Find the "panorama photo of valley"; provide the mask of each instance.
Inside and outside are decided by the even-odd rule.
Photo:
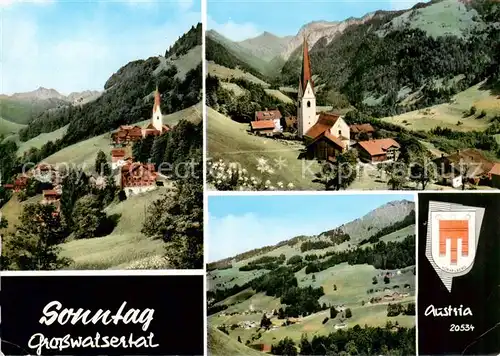
[[[311,6],[295,2],[272,2],[248,1],[227,7],[224,2],[207,0],[208,19],[206,41],[207,74],[206,78],[208,183],[211,190],[475,190],[500,189],[500,26],[500,8],[496,0],[367,1],[355,2],[347,1],[315,2]]]
[[[3,270],[112,269],[152,269],[203,268],[202,83],[202,32],[200,3],[154,2],[111,2],[107,1],[75,2],[49,1],[23,2],[13,1],[2,5],[2,70],[0,104],[0,233],[2,240],[0,263]]]
[[[308,195],[208,196],[207,275],[208,353],[213,355],[416,355],[416,321],[415,317],[416,269],[415,207],[413,195]]]

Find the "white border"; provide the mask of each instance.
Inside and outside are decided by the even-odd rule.
[[[416,192],[414,192],[415,220],[415,272],[415,315],[415,340],[416,344],[415,347],[415,351],[416,355],[420,355],[419,352],[419,305],[418,301],[419,293],[419,240],[419,225],[420,221],[419,216],[419,194]],[[425,250],[424,253],[425,256]]]

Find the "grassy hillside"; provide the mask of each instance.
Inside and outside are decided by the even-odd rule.
[[[61,105],[66,105],[67,103],[62,100],[57,99],[35,100],[15,98],[4,96],[0,96],[0,117],[11,122],[24,125],[29,123],[31,120],[42,112],[48,109],[57,107]]]
[[[94,168],[96,156],[99,151],[103,151],[109,155],[111,150],[111,133],[106,133],[75,144],[65,148],[46,158],[43,161],[50,164],[67,164],[80,167],[87,171]],[[169,115],[164,115],[163,120],[166,125],[175,126],[181,119],[197,123],[201,121],[201,104],[199,104]],[[142,127],[149,123],[149,120],[134,123]],[[52,138],[53,135],[48,136]]]
[[[215,356],[234,356],[238,355],[259,356],[263,356],[265,353],[258,352],[250,348],[245,346],[214,327],[210,326],[208,328],[208,337],[207,341],[209,354]]]
[[[235,79],[237,78],[246,80],[253,83],[261,85],[265,88],[269,87],[269,84],[260,79],[254,75],[248,72],[244,71],[239,68],[229,68],[218,64],[214,62],[208,62],[208,75],[215,76],[224,80]]]
[[[19,142],[19,148],[17,154],[20,156],[22,156],[24,152],[28,151],[31,148],[35,148],[40,149],[46,144],[51,141],[54,141],[62,138],[66,133],[68,125],[49,133],[43,133],[25,142]]]
[[[319,185],[312,183],[311,179],[307,180],[302,178],[302,161],[298,157],[302,149],[301,145],[292,141],[285,143],[275,140],[271,140],[246,133],[249,124],[238,123],[208,107],[207,134],[208,150],[209,154],[208,158],[216,160],[223,159],[232,162],[238,162],[253,175],[262,176],[257,168],[257,159],[262,158],[266,159],[268,163],[274,164],[275,160],[282,160],[287,164],[280,169],[277,169],[270,178],[274,182],[282,181],[285,184],[292,183],[299,189],[318,189]],[[318,169],[313,161],[311,167]]]
[[[6,120],[1,117],[0,118],[0,135],[8,136],[14,134],[15,134],[27,125],[25,125]]]
[[[107,215],[120,215],[118,224],[110,235],[98,238],[74,240],[62,244],[62,256],[71,258],[74,262],[67,269],[130,269],[167,268],[167,261],[163,259],[165,244],[162,240],[155,240],[142,235],[141,230],[146,217],[146,212],[149,205],[159,198],[164,188],[137,196],[133,196],[122,202],[111,204],[106,210]]]
[[[237,42],[238,45],[244,48],[249,51],[255,56],[267,62],[269,62],[282,53],[286,48],[290,40],[294,36],[279,37],[269,32],[265,32],[260,35],[254,38],[247,39],[243,41]]]

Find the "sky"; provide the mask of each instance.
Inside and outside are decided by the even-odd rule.
[[[201,21],[201,0],[65,0],[0,0],[1,22],[1,81],[0,93],[9,95],[18,92],[32,91],[40,87],[53,88],[66,95],[73,91],[92,90],[102,90],[107,79],[115,72],[130,61],[164,54],[167,48],[194,25]]]
[[[313,21],[340,21],[352,17],[361,17],[370,12],[378,10],[398,10],[410,8],[418,2],[425,2],[429,0],[310,0],[306,1],[302,0],[207,0],[207,27],[216,31],[235,42],[258,36],[265,31],[281,36],[296,35],[302,26]]]
[[[208,262],[212,262],[238,254],[252,249],[271,245],[301,235],[314,235],[334,228],[363,216],[378,207],[395,200],[404,200],[414,201],[414,196],[410,194],[362,194],[356,195],[266,195],[250,196],[246,195],[234,196],[210,196],[208,200]]]

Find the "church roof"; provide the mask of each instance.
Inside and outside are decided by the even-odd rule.
[[[317,122],[307,131],[305,135],[313,140],[317,138],[326,131],[330,129],[337,121],[341,117],[338,115],[323,113],[321,113],[319,117]]]
[[[311,85],[311,87],[314,91],[314,84],[312,78],[312,74],[310,64],[310,60],[309,56],[307,40],[305,36],[304,35],[303,52],[303,59],[301,77],[300,83],[302,86],[302,91],[305,91],[307,85],[309,81]]]

